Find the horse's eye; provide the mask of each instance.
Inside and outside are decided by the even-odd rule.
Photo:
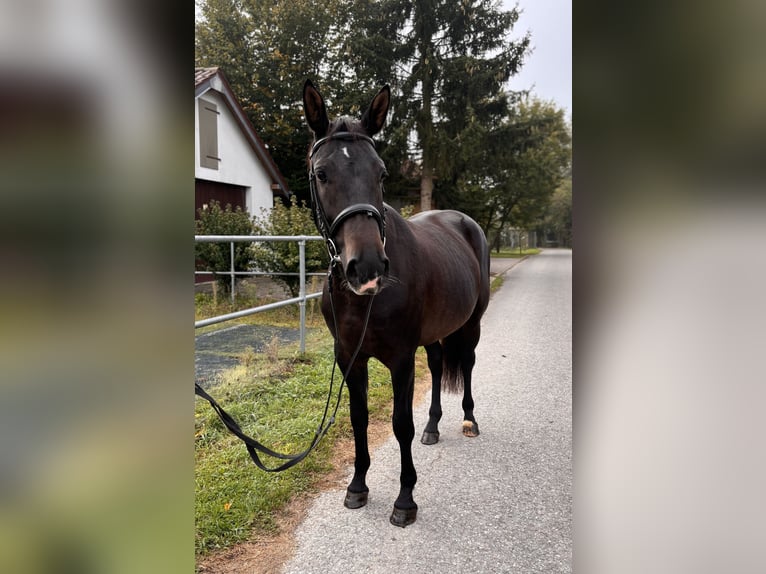
[[[324,170],[320,169],[316,171],[316,176],[319,181],[323,183],[327,181],[327,176]]]

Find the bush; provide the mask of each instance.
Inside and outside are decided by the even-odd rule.
[[[285,236],[298,235],[318,235],[312,216],[310,208],[298,203],[296,197],[292,195],[290,207],[284,206],[281,201],[276,201],[271,211],[266,211],[252,223],[255,235],[281,235]],[[297,242],[267,242],[253,245],[251,253],[255,265],[261,270],[279,273],[299,273],[299,247]],[[312,241],[306,243],[306,272],[324,271],[328,268],[329,258],[324,242]],[[298,276],[286,276],[282,277],[294,296],[298,295],[300,287]]]
[[[243,211],[241,207],[234,208],[228,203],[223,210],[218,201],[214,200],[207,207],[198,210],[199,218],[196,222],[196,235],[253,235],[253,224],[247,212]],[[231,265],[230,243],[207,243],[197,242],[194,247],[198,270],[212,271],[220,273],[229,273]],[[247,271],[251,261],[251,254],[248,243],[234,243],[234,265],[235,271]],[[217,281],[223,292],[230,292],[230,275],[217,276]]]

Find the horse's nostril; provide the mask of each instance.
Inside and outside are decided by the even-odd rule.
[[[346,268],[346,277],[349,279],[355,278],[357,274],[357,260],[352,258],[348,262]]]

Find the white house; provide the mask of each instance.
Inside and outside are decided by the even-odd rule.
[[[262,216],[262,209],[270,209],[276,197],[289,198],[289,192],[285,180],[273,160],[267,148],[256,132],[240,105],[222,71],[217,68],[195,68],[195,217],[198,210],[215,198],[224,205],[240,206],[254,216]]]

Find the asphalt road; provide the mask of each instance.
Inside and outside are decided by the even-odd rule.
[[[286,574],[347,574],[405,572],[409,574],[460,573],[571,573],[572,542],[571,339],[571,250],[549,249],[506,270],[504,285],[495,293],[485,316],[474,375],[475,414],[482,434],[472,440],[461,435],[460,395],[444,395],[440,442],[432,446],[420,445],[419,438],[427,419],[428,399],[415,410],[416,439],[412,450],[419,479],[413,495],[419,506],[417,521],[404,529],[390,525],[389,517],[399,484],[399,448],[393,436],[372,454],[372,465],[368,474],[369,502],[363,509],[349,510],[343,506],[344,487],[320,494],[296,534],[297,551],[282,571]]]

